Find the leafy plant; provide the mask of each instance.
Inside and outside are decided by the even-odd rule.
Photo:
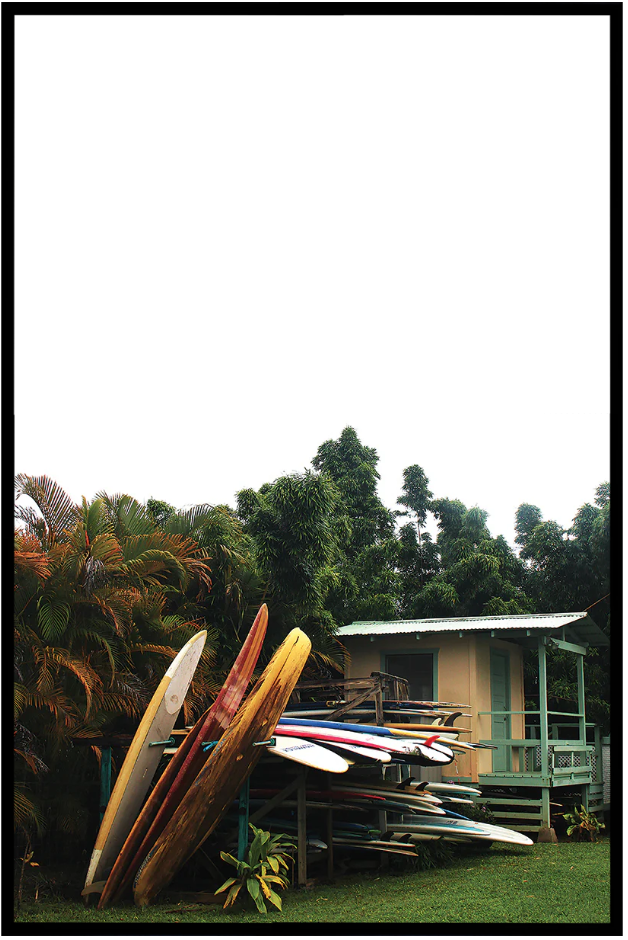
[[[476,804],[472,806],[466,806],[459,811],[472,820],[482,823],[491,824],[495,824],[496,820],[489,807],[485,804]]]
[[[287,872],[291,858],[286,850],[297,848],[294,844],[283,840],[288,838],[284,833],[271,837],[271,833],[257,828],[253,824],[249,824],[254,833],[254,838],[247,851],[247,860],[238,860],[228,853],[220,851],[221,859],[236,868],[237,875],[228,879],[215,893],[220,893],[229,889],[223,908],[226,908],[234,903],[241,889],[244,885],[260,913],[267,913],[265,899],[282,911],[282,900],[270,885],[275,884],[284,889],[289,885],[283,871]]]
[[[589,813],[582,804],[580,807],[574,806],[573,812],[559,814],[564,817],[568,824],[567,837],[577,832],[579,839],[584,832],[589,832],[590,841],[596,841],[600,829],[605,827],[593,813]]]

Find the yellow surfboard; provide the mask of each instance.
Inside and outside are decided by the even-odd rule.
[[[151,742],[167,740],[180,710],[205,644],[207,631],[203,630],[190,639],[179,652],[164,675],[147,708],[129,748],[107,805],[92,854],[82,895],[102,891],[106,879],[136,819],[166,745],[150,746]]]
[[[299,629],[293,629],[275,653],[264,672],[212,752],[139,870],[134,887],[134,898],[138,906],[145,906],[168,884],[179,869],[208,837],[224,815],[261,756],[262,748],[254,745],[271,737],[312,648],[309,638]]]

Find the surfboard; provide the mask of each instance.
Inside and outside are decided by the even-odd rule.
[[[453,753],[447,754],[424,745],[418,739],[410,741],[402,739],[396,739],[391,736],[384,741],[381,736],[329,729],[313,726],[306,728],[297,725],[287,724],[281,724],[281,733],[290,736],[301,737],[318,741],[336,741],[343,743],[365,746],[386,750],[398,757],[402,756],[409,759],[408,754],[412,757],[411,763],[420,763],[425,760],[436,763],[450,763],[453,759]]]
[[[205,644],[207,631],[203,630],[191,638],[178,653],[165,673],[146,710],[127,752],[106,808],[90,860],[83,895],[100,890],[125,840],[135,821],[160,760],[165,744],[150,746],[152,742],[164,742],[168,739],[187,692]]]
[[[307,728],[317,728],[323,731],[327,730],[345,732],[350,730],[353,734],[370,735],[375,735],[382,738],[414,738],[423,742],[431,738],[439,740],[445,737],[439,730],[435,729],[429,732],[408,731],[406,735],[401,731],[397,731],[390,726],[382,727],[375,725],[364,725],[338,721],[324,721],[320,719],[296,718],[288,719],[283,717],[279,719],[278,728],[283,728],[284,725]],[[466,750],[474,746],[466,742],[454,742]],[[448,738],[442,742],[448,747],[452,747],[452,742]],[[401,725],[400,728],[410,728],[410,725]]]
[[[189,730],[160,777],[137,818],[111,870],[98,904],[100,910],[110,901],[119,899],[130,884],[137,870],[208,757],[208,753],[202,750],[203,742],[218,740],[237,711],[256,666],[266,633],[268,618],[267,604],[263,604],[257,614],[244,643],[215,701]]]
[[[333,773],[345,773],[350,766],[340,755],[325,747],[309,741],[296,741],[294,738],[273,734],[276,744],[268,747],[266,751],[312,768]]]
[[[472,729],[449,725],[443,725],[420,723],[396,723],[386,722],[384,727],[390,729],[394,735],[397,731],[403,732],[405,731],[410,732],[439,733],[442,735],[447,734],[472,733]]]
[[[398,806],[404,807],[401,812],[417,812],[431,814],[441,816],[446,816],[445,810],[439,805],[400,795],[397,799],[394,795],[386,796],[383,792],[369,791],[366,788],[362,797],[369,796],[383,797],[387,802],[391,802]]]
[[[395,830],[388,830],[381,838],[385,838],[389,835],[398,841],[402,841],[404,835],[410,843],[417,844],[426,841],[445,841],[469,843],[473,843],[473,836],[454,833],[426,832],[403,833]]]
[[[482,792],[481,790],[465,785],[450,783],[445,783],[429,782],[425,785],[425,789],[435,792],[442,791],[452,793],[463,793],[481,796]],[[415,788],[415,782],[406,784]]]
[[[301,630],[293,629],[275,653],[256,685],[215,747],[156,842],[137,875],[134,888],[135,903],[140,907],[148,904],[211,833],[225,813],[260,758],[263,748],[254,746],[258,742],[269,739],[300,675],[311,650],[311,641]]]
[[[411,845],[406,843],[384,842],[372,842],[361,840],[349,840],[342,838],[333,838],[332,841],[335,846],[344,850],[360,851],[364,850],[381,852],[389,854],[397,854],[416,858],[416,851]]]
[[[342,752],[352,754],[357,759],[358,757],[369,763],[389,763],[391,760],[390,752],[382,750],[334,741],[326,742],[326,747]]]
[[[294,718],[282,717],[278,721],[278,729],[283,725],[291,725],[297,727],[314,727],[345,732],[350,731],[354,733],[368,733],[386,737],[394,737],[393,733],[388,728],[374,725],[337,721],[326,721],[322,719]]]
[[[411,832],[435,831],[453,835],[462,834],[475,838],[491,841],[501,841],[513,844],[532,845],[533,841],[521,833],[502,827],[477,822],[451,818],[443,818],[434,819],[429,817],[419,818],[415,816],[410,823],[397,824],[393,827],[388,827],[396,832],[406,831]]]
[[[430,794],[417,793],[414,789],[412,791],[397,789],[383,785],[379,785],[365,782],[359,786],[346,785],[346,789],[349,793],[352,790],[363,792],[370,792],[377,795],[381,795],[394,800],[398,799],[410,801],[424,805],[441,806],[442,800]]]
[[[445,834],[461,834],[473,837],[484,837],[488,835],[487,831],[477,824],[471,822],[464,824],[459,820],[431,817],[419,818],[415,816],[411,822],[395,823],[394,826],[389,826],[389,830],[395,833],[410,832],[423,832]]]

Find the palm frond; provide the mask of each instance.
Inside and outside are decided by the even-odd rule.
[[[14,783],[14,828],[27,832],[35,828],[38,834],[41,835],[44,829],[44,817],[42,812],[36,801],[31,795],[29,788],[25,784]]]
[[[41,513],[46,525],[46,535],[49,543],[57,541],[65,530],[71,528],[75,523],[79,515],[78,507],[58,484],[45,475],[37,476],[30,476],[26,474],[18,474],[15,478],[16,498],[25,495],[33,500]]]
[[[100,678],[85,659],[78,657],[58,648],[51,649],[51,658],[58,665],[66,669],[74,675],[81,685],[85,694],[86,700],[86,716],[88,716],[91,709],[93,691],[102,688],[102,682]]]
[[[70,609],[69,605],[59,600],[53,594],[41,596],[37,601],[38,620],[38,626],[44,641],[56,641],[65,633],[70,617]]]
[[[16,568],[23,572],[31,574],[38,578],[42,584],[50,575],[50,564],[48,558],[42,552],[22,551],[16,550],[14,553],[14,564]]]

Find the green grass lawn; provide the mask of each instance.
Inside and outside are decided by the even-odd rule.
[[[393,874],[370,872],[343,876],[333,885],[318,885],[312,889],[283,891],[283,913],[259,914],[251,902],[226,912],[219,906],[164,901],[140,911],[129,902],[101,912],[81,901],[56,901],[48,899],[22,904],[16,923],[66,923],[102,925],[145,923],[180,924],[274,924],[340,922],[363,923],[570,923],[577,924],[608,923],[610,919],[609,840],[596,843],[537,844],[527,847],[495,844],[485,853],[457,857],[441,867],[413,873]]]

